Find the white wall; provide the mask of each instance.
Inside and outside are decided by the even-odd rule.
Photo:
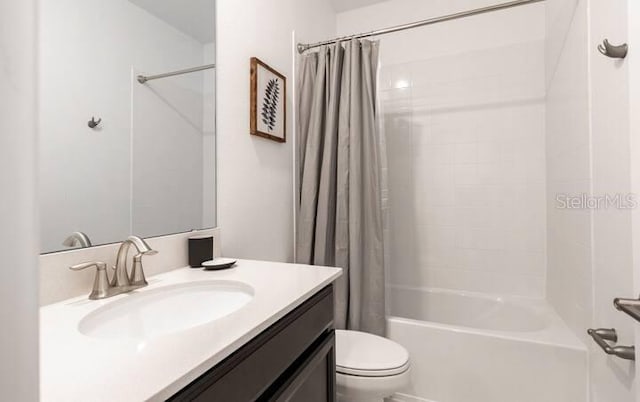
[[[0,334],[0,386],[3,400],[11,401],[34,402],[38,400],[38,264],[37,260],[38,246],[36,191],[36,133],[37,119],[36,96],[36,1],[0,2],[0,91],[0,186],[2,190],[0,201],[0,252],[2,258],[0,273],[0,316],[2,320],[2,330]]]
[[[545,0],[546,8],[546,34],[545,61],[546,81],[548,86],[555,74],[555,70],[557,69],[561,53],[565,50],[565,45],[568,33],[571,27],[576,7],[579,0]]]
[[[627,0],[612,2],[605,0],[589,0],[590,30],[589,50],[590,56],[591,117],[593,190],[594,194],[629,194],[631,190],[631,168],[629,127],[630,110],[627,106],[629,102],[629,74],[628,63],[605,57],[598,52],[596,45],[606,38],[615,43],[629,42],[627,24]],[[593,299],[594,303],[593,326],[617,328],[619,345],[630,345],[634,343],[633,320],[613,308],[611,304],[614,297],[634,297],[633,287],[631,210],[608,208],[594,211],[593,216]],[[635,366],[633,362],[608,357],[592,342],[591,374],[593,402],[619,401],[624,402],[634,401],[635,388]]]
[[[613,2],[599,0],[562,1],[553,0],[548,2],[549,33],[547,51],[548,79],[547,138],[549,257],[548,293],[550,301],[574,331],[589,346],[591,402],[620,401],[634,401],[635,371],[634,363],[605,355],[585,334],[586,328],[616,328],[620,345],[633,344],[633,324],[630,318],[616,311],[612,305],[613,298],[633,294],[631,211],[613,207],[590,210],[565,210],[556,208],[555,197],[558,193],[584,194],[597,196],[631,193],[631,169],[629,123],[628,62],[603,57],[595,47],[606,37],[615,43],[627,41],[627,1]]]
[[[412,30],[381,37],[381,84],[389,166],[391,264],[388,283],[416,287],[432,287],[537,297],[545,297],[545,158],[544,118],[545,78],[544,51],[544,6],[537,4]],[[451,3],[411,0],[396,0],[339,14],[338,29],[340,35],[371,30],[478,7],[487,3],[479,0]]]
[[[42,138],[40,176],[42,223],[42,249],[48,251],[62,249],[61,243],[68,234],[78,230],[86,232],[95,244],[119,241],[132,232],[147,236],[202,227],[202,171],[203,73],[150,82],[144,86],[134,81],[134,74],[140,72],[151,74],[200,65],[204,57],[202,44],[126,0],[98,1],[65,0],[53,2],[42,0],[40,16],[40,93]],[[92,131],[86,124],[92,115],[104,119],[98,129]],[[167,210],[173,210],[174,221],[165,219]],[[137,209],[131,217],[131,204]]]
[[[629,72],[629,106],[631,150],[631,187],[633,193],[640,194],[640,54],[634,52],[627,56],[627,60]],[[640,209],[635,209],[632,213],[632,237],[634,282],[634,295],[640,294]],[[640,2],[628,1],[627,10],[628,41],[632,43],[640,43],[640,26],[637,22],[637,15],[640,15]],[[634,344],[640,346],[640,323],[636,322]],[[636,386],[635,400],[640,402],[640,387]],[[640,359],[636,359],[636,373],[640,368]]]
[[[335,15],[328,1],[306,0],[273,0],[268,2],[257,0],[218,0],[217,5],[217,95],[218,115],[217,119],[218,159],[218,224],[225,232],[224,253],[231,256],[281,261],[293,261],[293,171],[292,154],[294,145],[292,96],[294,87],[292,30],[296,32],[297,38],[306,42],[320,40],[335,36]],[[249,60],[253,55],[287,76],[287,142],[282,144],[249,135]]]

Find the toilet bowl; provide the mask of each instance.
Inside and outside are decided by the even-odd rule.
[[[410,373],[409,354],[405,348],[389,339],[363,332],[347,330],[336,330],[336,367],[338,402],[379,402],[406,387],[409,383]]]

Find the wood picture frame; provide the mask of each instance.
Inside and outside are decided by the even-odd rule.
[[[250,134],[258,136],[282,143],[286,143],[286,77],[257,58],[252,56],[250,63]]]

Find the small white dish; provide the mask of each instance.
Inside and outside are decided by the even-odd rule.
[[[206,261],[201,264],[205,270],[218,270],[230,268],[237,262],[237,260],[228,258],[224,258],[220,257],[221,258],[216,258],[212,260]]]

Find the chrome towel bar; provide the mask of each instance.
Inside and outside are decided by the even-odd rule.
[[[610,355],[613,355],[626,360],[635,360],[635,346],[619,346],[615,345],[618,339],[616,331],[614,328],[609,329],[601,328],[599,329],[588,329],[587,332],[604,352]],[[614,343],[612,345],[608,342]]]

